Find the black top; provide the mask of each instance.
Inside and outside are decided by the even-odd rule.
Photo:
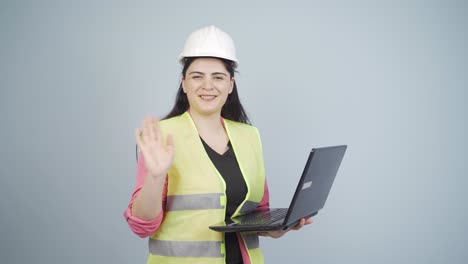
[[[202,139],[203,144],[206,151],[212,162],[225,181],[226,185],[226,196],[227,200],[226,211],[226,218],[230,218],[245,198],[247,193],[247,187],[243,177],[234,152],[229,141],[228,144],[229,149],[222,155],[218,153],[214,150]],[[226,264],[242,264],[243,262],[236,233],[225,233]]]

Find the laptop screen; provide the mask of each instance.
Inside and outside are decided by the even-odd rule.
[[[318,211],[323,208],[342,160],[347,146],[337,146],[335,147],[313,149],[310,155],[297,188],[295,195],[291,203],[287,218],[287,223],[296,221],[304,216],[309,215]]]

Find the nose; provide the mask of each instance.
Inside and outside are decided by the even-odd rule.
[[[211,78],[205,78],[202,84],[202,88],[206,90],[211,90],[215,88],[214,85],[214,84]]]

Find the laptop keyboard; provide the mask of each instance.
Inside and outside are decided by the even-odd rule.
[[[242,219],[240,224],[245,225],[268,225],[273,223],[285,217],[287,213],[288,209],[286,208],[280,208],[278,209],[273,209],[269,211],[262,212],[261,214],[257,214],[253,216],[249,216],[241,217],[241,219]]]

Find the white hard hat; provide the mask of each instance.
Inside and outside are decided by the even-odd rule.
[[[185,57],[215,57],[227,59],[235,62],[237,66],[238,61],[236,57],[234,41],[232,39],[229,35],[215,26],[211,25],[197,30],[190,34],[185,44],[183,51],[179,57],[179,62],[183,65]]]

